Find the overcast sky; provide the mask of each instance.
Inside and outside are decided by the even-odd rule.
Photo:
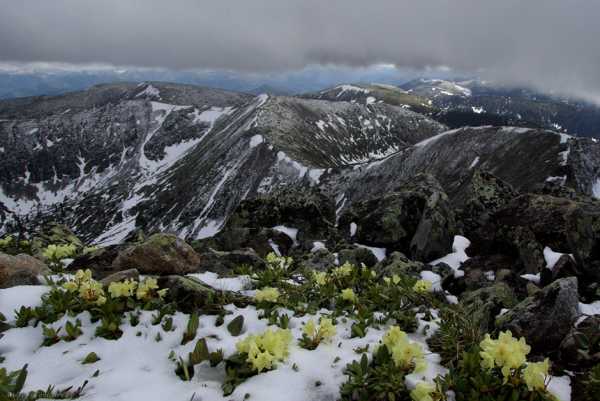
[[[146,67],[224,69],[255,72],[296,70],[313,64],[335,64],[355,66],[389,63],[404,67],[445,66],[515,83],[529,83],[550,90],[569,90],[600,98],[600,1],[596,0],[95,0],[0,0],[0,61],[84,63],[102,63]]]

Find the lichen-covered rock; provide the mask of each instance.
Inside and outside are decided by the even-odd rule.
[[[394,252],[376,266],[376,270],[380,273],[386,276],[390,276],[395,274],[402,275],[406,275],[416,277],[420,277],[420,272],[427,269],[426,268],[425,264],[421,262],[411,260],[402,253],[400,252]]]
[[[360,266],[363,264],[367,267],[371,267],[375,266],[378,262],[376,257],[371,250],[362,247],[354,246],[350,246],[350,247],[342,249],[338,251],[338,258],[339,264],[343,264],[347,262],[356,266]]]
[[[505,283],[497,283],[491,286],[464,293],[461,299],[461,303],[466,306],[469,313],[476,315],[475,320],[479,322],[481,329],[487,332],[493,330],[496,316],[504,309],[512,308],[517,302],[515,294],[509,286]]]
[[[199,266],[201,262],[201,257],[193,248],[184,241],[174,235],[168,234],[155,234],[148,238],[144,243],[128,247],[120,252],[111,265],[113,271],[118,271],[136,268],[142,274],[156,274],[160,275],[179,274],[185,274],[199,271]]]
[[[235,303],[239,305],[244,305],[249,303],[249,298],[237,293],[218,290],[197,279],[190,277],[174,275],[159,277],[158,284],[160,288],[167,288],[168,290],[165,301],[176,303],[177,309],[186,313],[190,313],[199,310],[203,313],[220,313],[224,312],[222,306],[229,303]]]
[[[355,203],[340,217],[339,226],[342,233],[346,233],[350,239],[360,243],[399,251],[416,260],[428,261],[441,257],[448,253],[451,248],[456,228],[454,213],[447,197],[437,181],[430,175],[420,174],[405,183],[386,195]]]
[[[113,261],[116,259],[120,252],[124,250],[127,246],[119,245],[113,245],[105,247],[99,248],[83,255],[77,257],[69,264],[68,269],[71,271],[75,271],[81,269],[89,269],[92,271],[95,278],[100,279],[114,273]]]
[[[249,266],[260,269],[264,268],[266,265],[264,260],[258,256],[254,250],[249,248],[228,252],[223,252],[210,249],[200,254],[200,262],[198,266],[199,271],[209,271],[221,274],[231,273],[234,269],[243,265]]]
[[[19,285],[35,285],[40,284],[38,276],[50,274],[51,272],[44,262],[31,256],[24,254],[13,256],[2,253],[0,253],[0,288],[6,288]]]
[[[511,330],[514,335],[525,337],[535,353],[552,352],[556,350],[564,338],[569,332],[572,325],[579,315],[577,278],[572,277],[557,280],[534,295],[525,299],[510,310],[496,319],[496,327],[500,330]]]
[[[210,249],[214,249],[228,252],[240,249],[250,248],[254,250],[259,256],[264,258],[267,254],[273,252],[275,245],[282,254],[288,255],[293,245],[293,240],[282,232],[274,230],[270,228],[264,228],[228,226],[214,237],[192,242],[193,247],[200,253],[206,252]]]
[[[107,286],[114,282],[118,282],[126,280],[132,280],[139,281],[139,271],[136,269],[128,269],[111,274],[105,277],[100,281],[103,286]]]
[[[236,228],[250,228],[254,229],[265,228],[272,228],[276,226],[284,226],[297,229],[298,233],[296,239],[301,246],[306,242],[307,247],[316,239],[328,237],[329,230],[333,229],[335,218],[335,206],[333,200],[323,194],[316,189],[281,189],[259,197],[241,202],[229,219],[224,231]]]
[[[559,357],[561,362],[573,367],[581,368],[584,367],[590,367],[600,363],[600,316],[588,316],[571,329],[561,343]]]
[[[304,267],[310,270],[319,271],[326,271],[335,265],[335,256],[329,250],[325,249],[319,249],[313,252],[305,253],[299,260],[299,264]]]

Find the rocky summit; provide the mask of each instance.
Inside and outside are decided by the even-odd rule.
[[[569,113],[581,106],[555,98],[504,91],[476,81],[416,80],[399,87],[379,84],[348,84],[297,96],[254,95],[186,85],[151,82],[102,85],[65,95],[0,101],[0,334],[0,361],[30,366],[31,389],[65,384],[64,398],[111,399],[107,394],[132,392],[132,399],[144,399],[144,388],[128,389],[118,377],[126,371],[149,384],[153,399],[274,399],[271,383],[299,390],[292,400],[443,400],[452,391],[459,400],[597,401],[600,372],[600,149],[596,110],[583,107],[584,122],[575,123]],[[63,354],[67,362],[50,376],[39,369]],[[127,360],[119,368],[109,362],[116,354]],[[494,398],[471,398],[495,390]],[[25,347],[18,338],[24,332],[30,336]]]

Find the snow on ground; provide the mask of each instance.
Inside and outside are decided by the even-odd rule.
[[[538,285],[541,279],[540,276],[540,273],[536,273],[538,274],[524,274],[519,277],[521,277]]]
[[[438,274],[431,271],[430,271],[425,270],[420,272],[420,275],[423,280],[429,281],[432,285],[432,290],[436,292],[440,292],[443,291],[441,285],[442,281],[442,277]]]
[[[579,304],[579,310],[581,314],[586,315],[600,315],[600,301],[597,301],[590,304],[580,303]]]
[[[469,170],[473,169],[478,163],[479,163],[480,159],[478,155],[472,162],[469,167]]]
[[[335,87],[334,89],[340,89],[340,91],[337,95],[337,97],[339,97],[343,94],[348,91],[350,92],[361,93],[367,94],[370,93],[370,90],[366,89],[353,85],[349,85],[345,84],[347,85],[340,85]]]
[[[48,291],[50,287],[37,285],[22,285],[0,290],[0,311],[6,318],[9,323],[13,323],[15,320],[14,312],[22,306],[35,307],[40,305],[41,303],[40,297]]]
[[[459,129],[453,129],[455,130],[446,131],[429,138],[426,139],[413,145],[415,147],[423,147],[438,140],[439,139],[445,136],[453,134],[461,130]]]
[[[354,237],[357,231],[357,224],[355,222],[351,222],[350,225],[350,236],[353,237]]]
[[[546,268],[552,270],[560,258],[561,256],[565,255],[565,254],[557,252],[554,252],[550,247],[546,246],[543,251],[543,255],[546,262]],[[573,259],[573,255],[569,254],[566,255],[568,255]]]
[[[389,327],[368,328],[364,338],[350,338],[353,319],[338,319],[337,333],[330,343],[321,343],[317,349],[310,351],[299,347],[296,340],[300,338],[303,326],[309,319],[318,320],[322,313],[297,317],[288,311],[280,310],[290,316],[290,328],[294,338],[288,359],[278,364],[277,369],[251,377],[237,388],[231,396],[223,397],[221,389],[225,376],[223,365],[212,368],[205,362],[196,367],[194,376],[190,382],[184,382],[175,375],[175,363],[168,358],[171,351],[185,358],[200,337],[206,339],[209,350],[222,349],[226,357],[235,352],[235,343],[246,336],[264,331],[268,326],[267,319],[259,319],[258,312],[252,305],[244,308],[226,305],[231,314],[225,316],[225,325],[215,326],[216,316],[201,316],[196,339],[182,346],[181,339],[189,317],[178,311],[173,317],[174,330],[166,333],[160,325],[151,325],[153,312],[142,310],[139,325],[132,327],[128,319],[124,319],[121,328],[124,334],[118,340],[107,340],[93,335],[99,322],[92,323],[87,311],[75,317],[65,317],[50,326],[57,328],[76,318],[81,320],[83,334],[71,342],[62,341],[49,347],[40,347],[43,337],[40,327],[13,328],[5,332],[0,347],[0,351],[6,359],[3,365],[10,370],[18,370],[27,362],[29,373],[24,390],[29,391],[53,385],[60,389],[71,386],[76,387],[89,380],[81,401],[129,401],[178,400],[243,401],[248,395],[251,399],[263,401],[281,401],[283,393],[286,401],[331,400],[339,398],[339,387],[347,379],[344,370],[347,364],[362,357],[354,351],[369,344],[370,353]],[[420,313],[417,332],[408,334],[410,339],[419,343],[423,348],[428,365],[424,373],[407,375],[406,382],[410,389],[420,380],[431,381],[436,375],[445,373],[446,369],[440,365],[440,356],[430,352],[425,341],[437,328],[437,323],[423,321]],[[17,287],[14,291],[0,289],[0,299],[11,299],[11,307],[17,302],[29,305],[38,304],[40,294],[47,290],[46,286],[33,286],[27,291]],[[214,273],[203,273],[196,276],[217,286],[240,288],[241,282],[237,279],[218,279]],[[241,336],[233,337],[225,327],[238,315],[245,317]],[[93,364],[81,365],[82,361],[89,352],[95,352],[100,360]],[[9,305],[2,301],[2,311]],[[161,341],[155,340],[160,332]]]
[[[188,276],[199,279],[211,287],[219,290],[232,291],[241,291],[247,289],[251,283],[250,277],[246,275],[242,275],[234,277],[219,278],[217,273],[211,272],[206,272],[202,273],[198,273],[188,274]]]
[[[262,135],[258,135],[258,134],[251,137],[249,145],[251,149],[252,148],[256,147],[265,141]]]
[[[316,252],[322,249],[327,250],[325,243],[321,241],[317,241],[313,242],[313,248],[312,246],[311,252]]]
[[[460,268],[462,263],[469,259],[465,251],[469,247],[471,243],[468,239],[457,234],[454,238],[452,249],[452,253],[429,263],[432,265],[436,265],[440,263],[444,263],[451,267],[454,271],[455,277],[460,277],[465,274]]]
[[[595,182],[593,183],[592,188],[592,196],[598,199],[600,199],[600,178],[597,178]],[[1,192],[0,194],[1,196]]]

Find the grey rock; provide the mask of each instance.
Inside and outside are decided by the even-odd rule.
[[[557,280],[534,295],[525,299],[510,310],[496,319],[496,327],[500,330],[511,330],[514,336],[524,336],[531,347],[535,353],[552,352],[558,348],[563,339],[569,332],[573,324],[579,315],[577,278],[572,277]]]
[[[24,254],[13,256],[2,253],[0,253],[0,288],[6,288],[21,285],[35,285],[40,284],[38,276],[51,274],[51,272],[44,262],[31,256]]]

